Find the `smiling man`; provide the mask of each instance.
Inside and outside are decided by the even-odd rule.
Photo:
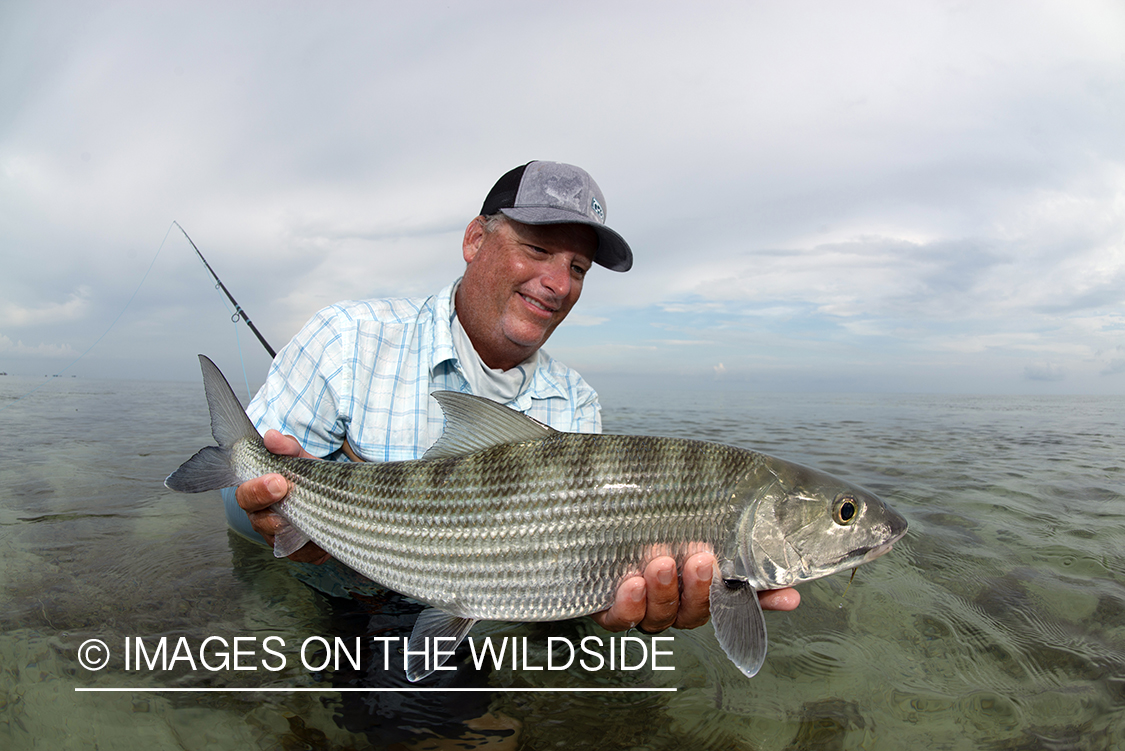
[[[563,432],[601,432],[600,409],[595,391],[577,373],[540,349],[579,299],[585,276],[594,263],[622,273],[632,266],[632,252],[624,238],[605,225],[605,199],[596,183],[583,169],[562,163],[534,161],[505,173],[488,194],[481,211],[465,228],[462,251],[466,266],[463,277],[434,296],[423,299],[345,301],[320,311],[278,355],[248,411],[273,453],[345,460],[393,461],[419,458],[440,437],[445,420],[432,392],[443,389],[471,393],[503,403]],[[644,573],[620,584],[613,608],[592,617],[608,630],[622,630],[636,626],[649,633],[670,627],[693,628],[706,623],[713,556],[701,553],[685,561],[679,576],[674,559],[665,556],[651,562]],[[269,542],[282,520],[268,508],[289,491],[281,475],[268,475],[242,484],[228,504],[228,517],[237,528],[248,521]],[[763,595],[763,607],[792,610],[800,599],[793,589]],[[325,562],[327,555],[312,543],[290,557],[300,561]]]
[[[532,357],[567,315],[580,296],[584,278],[593,263],[598,247],[598,237],[590,227],[576,224],[530,225],[508,219],[503,213],[492,218],[478,217],[467,227],[463,247],[467,270],[456,292],[457,317],[466,331],[475,332],[470,338],[480,359],[490,368],[507,371]]]

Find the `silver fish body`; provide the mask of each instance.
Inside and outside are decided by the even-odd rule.
[[[681,560],[703,549],[734,555],[734,529],[747,504],[730,492],[758,459],[755,455],[715,444],[659,438],[556,433],[542,440],[502,444],[459,458],[389,463],[332,463],[276,457],[247,440],[234,448],[234,458],[240,479],[278,471],[292,482],[293,490],[277,509],[285,518],[344,564],[392,589],[462,618],[549,622],[608,609],[620,580],[642,570],[648,560],[667,553]]]
[[[680,564],[695,552],[712,551],[720,563],[710,591],[716,634],[730,658],[749,676],[757,672],[764,658],[767,636],[755,591],[783,587],[856,566],[885,552],[906,532],[905,520],[868,492],[820,472],[754,452],[714,443],[670,438],[560,433],[494,402],[451,392],[435,393],[447,416],[446,433],[422,460],[386,463],[343,463],[276,456],[268,452],[217,368],[201,356],[217,446],[202,450],[166,480],[170,488],[191,492],[227,486],[274,471],[285,475],[293,486],[288,498],[274,507],[291,525],[275,540],[275,554],[287,555],[311,539],[344,564],[387,587],[430,604],[416,625],[410,643],[440,634],[462,639],[477,620],[554,621],[608,609],[622,580],[641,571],[655,556],[672,555]],[[408,674],[414,680],[431,671],[428,666],[411,665]]]

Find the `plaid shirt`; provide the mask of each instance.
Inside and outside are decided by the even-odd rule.
[[[453,284],[429,298],[351,301],[341,302],[319,311],[275,357],[265,383],[249,405],[248,414],[261,432],[271,427],[294,436],[314,456],[342,459],[341,447],[345,436],[358,455],[373,462],[417,459],[440,437],[444,424],[442,410],[429,393],[437,390],[470,391],[454,350],[451,331]],[[601,431],[600,408],[595,391],[574,371],[540,350],[538,365],[526,389],[507,405],[561,431],[595,433]]]

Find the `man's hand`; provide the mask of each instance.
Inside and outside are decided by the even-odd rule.
[[[709,592],[715,557],[709,553],[700,553],[686,559],[682,575],[682,591],[678,580],[675,560],[667,556],[655,559],[647,566],[643,576],[636,576],[624,581],[618,588],[614,605],[610,609],[590,616],[601,626],[610,631],[623,631],[635,627],[644,632],[655,633],[670,627],[689,629],[701,626],[710,619]],[[759,592],[759,599],[763,609],[787,611],[795,609],[800,603],[800,594],[792,588]]]
[[[278,514],[270,510],[270,506],[284,498],[289,492],[289,484],[285,477],[279,474],[268,474],[243,482],[236,490],[236,498],[241,508],[247,513],[253,527],[271,546],[277,530],[285,522]],[[283,436],[279,431],[270,429],[263,437],[266,448],[273,454],[297,457],[316,458],[304,451],[294,436]],[[309,542],[296,552],[289,556],[290,560],[319,564],[328,560],[330,555],[313,542]]]

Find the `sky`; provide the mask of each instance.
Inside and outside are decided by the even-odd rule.
[[[232,313],[174,221],[188,233],[267,340],[277,349],[319,308],[345,298],[432,295],[462,273],[461,236],[494,181],[532,158],[568,162],[589,170],[605,193],[608,224],[630,241],[636,264],[625,275],[594,267],[578,304],[545,348],[591,380],[753,390],[1125,395],[1125,6],[1118,2],[746,2],[403,3],[399,2],[0,3],[0,371],[14,375],[197,380],[196,352],[208,353],[233,380],[244,363],[250,382],[261,382],[270,358]]]

